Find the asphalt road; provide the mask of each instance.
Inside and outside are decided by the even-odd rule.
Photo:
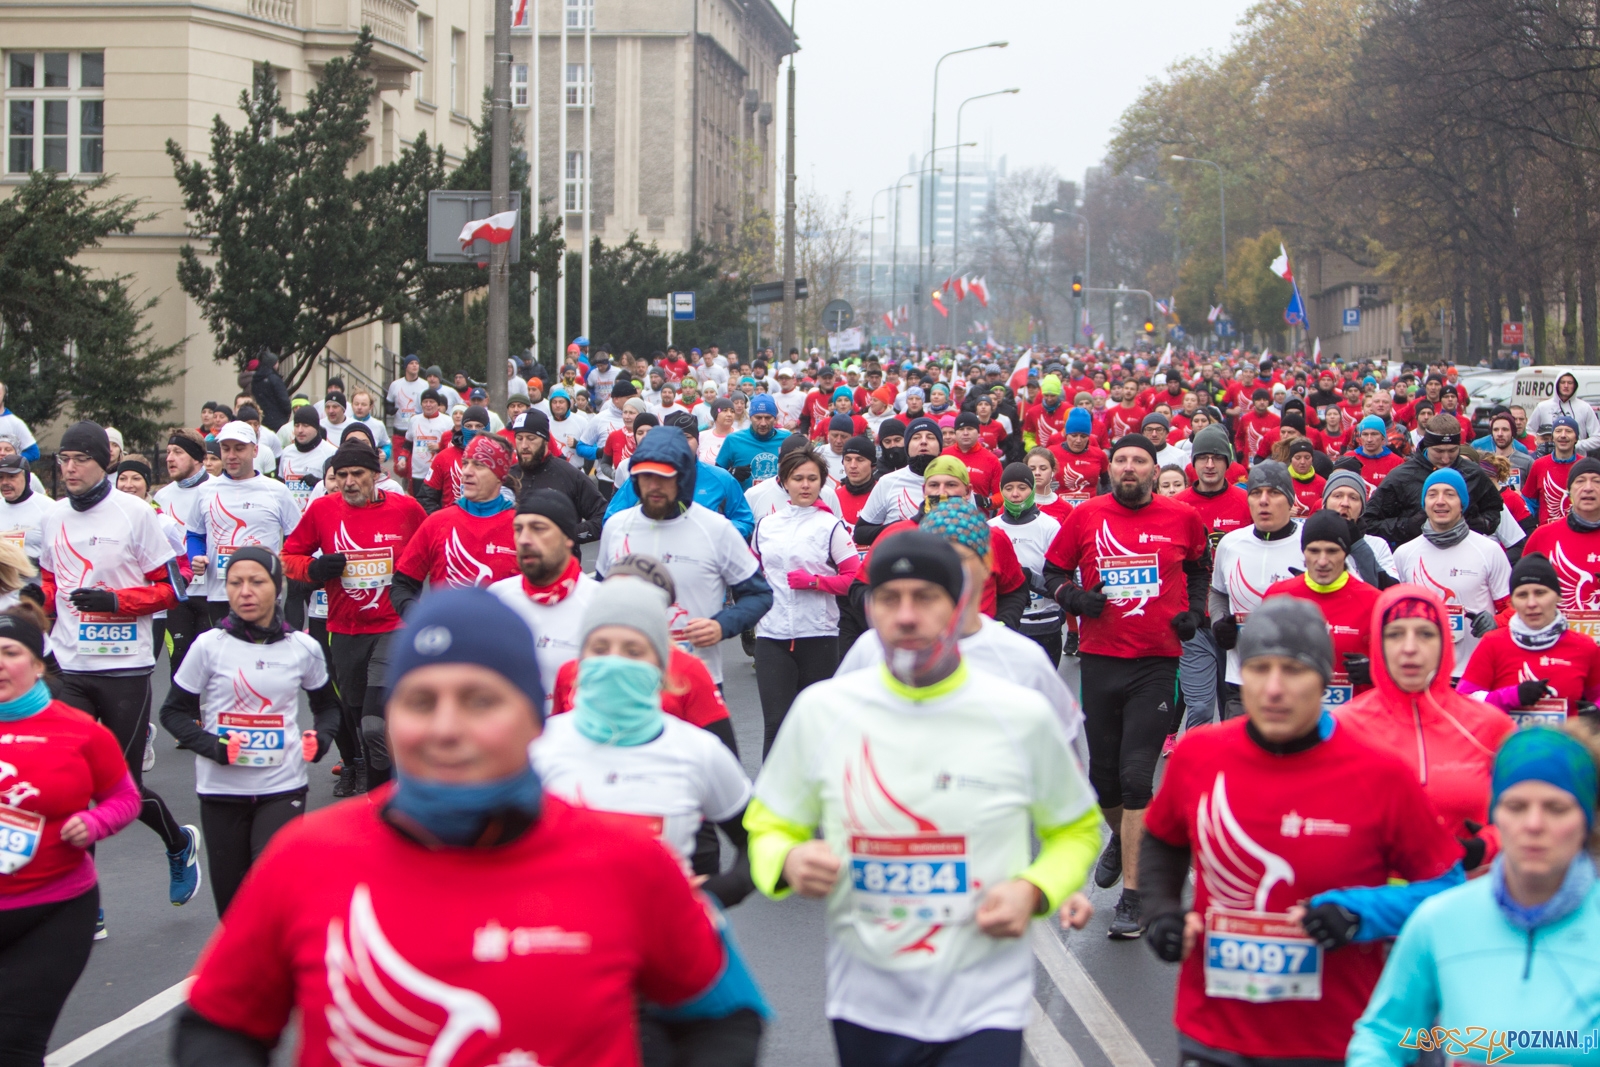
[[[177,990],[217,921],[208,885],[183,909],[167,904],[167,862],[158,837],[137,822],[98,848],[97,856],[109,938],[99,943],[54,1032],[48,1067],[155,1067],[166,1063]],[[1139,942],[1111,942],[1104,935],[1118,891],[1091,890],[1097,913],[1086,931],[1065,934],[1044,922],[1035,923],[1037,1019],[1028,1032],[1028,1062],[1043,1067],[1147,1067],[1174,1062],[1177,1052],[1170,1019],[1176,970],[1161,963]],[[762,1062],[779,1067],[832,1067],[836,1062],[823,1009],[824,960],[821,904],[797,899],[774,903],[756,894],[730,913],[738,940],[777,1015],[766,1038]],[[761,742],[761,717],[752,665],[733,640],[724,647],[727,697],[747,770],[754,776]],[[180,821],[198,823],[198,807],[193,790],[193,760],[162,733],[157,740],[157,765],[145,780],[162,794]],[[333,781],[326,762],[312,769],[310,807],[330,804]],[[155,704],[158,708],[167,688],[165,659],[157,668]],[[1063,676],[1077,690],[1077,664],[1064,660]],[[277,1060],[292,1063],[292,1040],[285,1040]]]

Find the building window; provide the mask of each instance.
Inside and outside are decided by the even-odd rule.
[[[564,211],[575,212],[584,210],[583,154],[579,151],[569,151],[567,154],[564,179]]]
[[[511,64],[511,79],[512,101],[513,106],[520,108],[528,106],[528,72],[529,68],[527,64]]]
[[[568,106],[582,106],[586,103],[592,103],[592,81],[586,80],[584,66],[580,64],[568,64],[566,68],[565,81],[565,98]]]
[[[104,172],[104,65],[102,52],[6,52],[6,172],[16,174],[42,169],[71,174],[96,174]]]
[[[423,68],[416,76],[417,99],[424,101],[432,101],[434,97],[433,76],[433,66],[428,61],[432,54],[433,19],[419,13],[417,17],[417,33],[416,50],[425,62]]]
[[[451,38],[450,65],[450,108],[452,112],[461,113],[461,102],[466,96],[462,80],[464,76],[464,64],[462,60],[465,34],[459,31],[452,31]]]
[[[581,29],[585,27],[585,19],[589,28],[594,27],[594,6],[591,0],[565,0],[566,26],[570,29]]]

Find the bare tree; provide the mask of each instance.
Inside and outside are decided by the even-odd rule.
[[[1035,334],[1046,337],[1053,310],[1061,325],[1060,307],[1052,307],[1054,262],[1052,226],[1047,222],[1034,221],[1033,207],[1056,201],[1059,179],[1053,168],[1039,167],[1015,171],[998,180],[990,203],[977,222],[977,238],[972,257],[979,273],[986,276],[991,294],[990,312],[996,321],[995,336],[1010,341],[1027,341]]]
[[[853,296],[855,281],[854,275],[860,240],[859,221],[853,217],[849,194],[836,201],[810,186],[800,191],[796,207],[796,252],[798,276],[807,279],[808,299],[797,305],[797,336],[801,349],[825,345],[826,331],[822,324],[822,311],[831,300]],[[781,323],[781,308],[775,308],[777,321]],[[780,327],[775,324],[773,332],[778,336]]]

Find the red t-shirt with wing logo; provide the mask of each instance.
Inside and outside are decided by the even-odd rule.
[[[1381,456],[1373,457],[1358,449],[1350,453],[1362,465],[1361,476],[1368,487],[1369,496],[1381,485],[1387,474],[1404,463],[1404,458],[1390,450],[1386,450]]]
[[[1394,756],[1367,743],[1342,726],[1312,748],[1289,755],[1270,754],[1249,738],[1242,717],[1184,735],[1173,753],[1160,789],[1145,813],[1145,831],[1170,845],[1190,848],[1196,872],[1193,911],[1205,917],[1215,909],[1282,914],[1318,893],[1340,888],[1385,885],[1392,874],[1413,882],[1439,877],[1462,858],[1462,849],[1438,817],[1414,775]],[[1204,936],[1181,965],[1175,1012],[1177,1030],[1201,1044],[1247,1057],[1342,1060],[1353,1029],[1384,967],[1385,943],[1360,943],[1323,953],[1319,1000],[1283,1000],[1260,1003],[1207,994],[1206,966],[1224,963],[1226,931],[1215,946]]]
[[[1279,429],[1281,421],[1280,417],[1269,410],[1264,414],[1257,414],[1253,408],[1239,417],[1236,423],[1236,438],[1235,445],[1237,455],[1243,458],[1254,457],[1263,454],[1263,446],[1267,440],[1267,431]]]
[[[1116,405],[1106,407],[1104,414],[1104,433],[1107,440],[1112,443],[1126,435],[1140,433],[1143,420],[1148,413],[1144,408],[1136,405],[1131,407]]]
[[[461,465],[465,452],[451,443],[433,456],[431,460],[429,474],[425,484],[440,492],[443,503],[449,505],[460,499],[462,493],[461,484]]]
[[[411,497],[395,493],[380,493],[377,501],[363,508],[350,507],[340,495],[329,495],[313,500],[284,545],[283,560],[288,577],[310,582],[309,570],[313,553],[346,555],[345,575],[327,582],[329,632],[348,634],[383,633],[400,628],[400,619],[390,602],[389,591],[396,560],[427,518],[423,508]]]
[[[1232,531],[1252,524],[1247,493],[1236,485],[1228,484],[1222,492],[1208,495],[1201,493],[1192,485],[1179,493],[1173,498],[1193,507],[1200,514],[1213,553],[1222,536]]]
[[[1517,646],[1507,627],[1498,627],[1479,641],[1461,678],[1474,688],[1466,691],[1493,690],[1531,680],[1545,680],[1550,684],[1555,696],[1567,702],[1566,711],[1569,718],[1576,715],[1578,701],[1600,699],[1600,646],[1590,637],[1572,630],[1565,631],[1552,647],[1542,650],[1529,650]]]
[[[1056,442],[1063,435],[1065,421],[1073,408],[1069,404],[1061,403],[1052,411],[1047,410],[1044,404],[1029,404],[1027,410],[1023,417],[1023,428],[1025,433],[1032,434],[1037,445],[1046,446]]]
[[[1319,593],[1309,588],[1304,574],[1274,583],[1267,589],[1266,597],[1285,595],[1314,603],[1323,614],[1333,644],[1335,673],[1344,673],[1344,656],[1348,654],[1368,655],[1370,648],[1369,634],[1372,622],[1372,613],[1381,592],[1351,575],[1340,589],[1330,593]],[[1354,692],[1360,693],[1370,689],[1371,685],[1355,687]]]
[[[1000,489],[1000,480],[1003,470],[1002,464],[980,441],[970,453],[962,451],[959,445],[953,444],[946,448],[942,454],[956,458],[967,468],[974,499],[987,503]]]
[[[313,812],[275,835],[201,955],[187,1001],[204,1019],[263,1041],[276,1040],[297,1008],[301,1031],[297,1062],[307,1067],[406,1062],[479,1067],[517,1063],[633,1067],[639,1063],[638,999],[676,1006],[698,995],[713,983],[727,960],[706,904],[690,887],[677,862],[657,840],[545,795],[537,824],[510,844],[491,849],[427,848],[406,839],[381,820],[389,786],[362,799]]]
[[[1106,582],[1105,594],[1115,596],[1098,618],[1083,617],[1080,622],[1080,648],[1090,654],[1127,657],[1160,656],[1179,657],[1182,647],[1171,627],[1172,618],[1190,608],[1183,563],[1200,559],[1208,550],[1207,536],[1197,510],[1172,498],[1156,496],[1145,507],[1130,509],[1108,494],[1080,504],[1067,518],[1046,553],[1046,561],[1070,572],[1077,568],[1084,589]]]
[[[433,585],[454,586],[486,586],[519,572],[513,527],[514,510],[509,508],[491,516],[473,515],[458,505],[449,505],[428,516],[400,554],[396,569],[407,576]]]
[[[1562,611],[1572,629],[1600,641],[1600,573],[1600,532],[1577,532],[1566,520],[1538,526],[1524,542],[1523,555],[1538,553],[1548,557],[1560,578]]]
[[[1108,459],[1103,450],[1091,444],[1087,446],[1083,452],[1075,453],[1063,446],[1052,446],[1051,450],[1059,463],[1056,477],[1059,494],[1071,500],[1086,500],[1098,494],[1101,477],[1108,473]]]
[[[1522,487],[1522,492],[1530,501],[1538,503],[1537,521],[1541,526],[1563,518],[1571,508],[1567,488],[1571,469],[1577,458],[1564,462],[1557,461],[1553,453],[1535,459]]]

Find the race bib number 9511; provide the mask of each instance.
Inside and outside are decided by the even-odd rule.
[[[1097,561],[1099,577],[1105,583],[1104,595],[1111,600],[1153,599],[1159,595],[1159,562],[1156,554],[1100,557]]]

